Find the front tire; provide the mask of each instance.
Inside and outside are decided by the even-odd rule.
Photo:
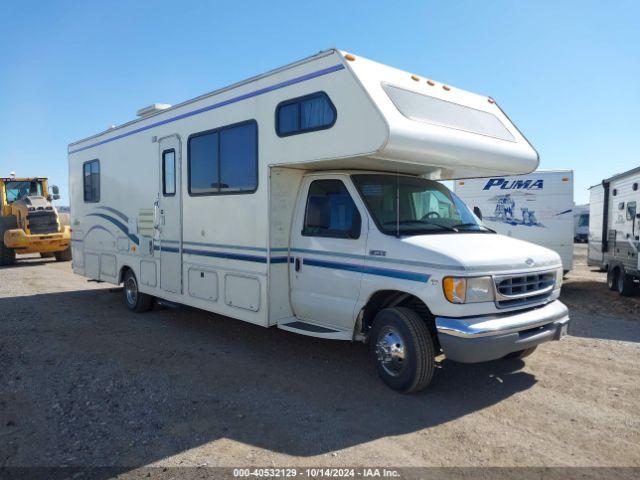
[[[621,296],[630,296],[634,294],[635,289],[635,285],[633,279],[630,275],[626,274],[623,268],[620,268],[618,273],[616,289]]]
[[[153,296],[143,293],[138,290],[138,285],[137,280],[133,271],[129,270],[125,274],[123,284],[124,282],[123,292],[124,302],[128,309],[137,313],[142,313],[151,310],[153,303]]]
[[[56,252],[54,254],[56,261],[60,262],[65,261],[71,261],[72,259],[71,247],[66,247],[68,248],[62,251]]]
[[[373,323],[369,340],[371,357],[377,372],[383,381],[394,390],[405,393],[417,392],[428,386],[433,377],[435,366],[434,346],[429,330],[421,317],[413,310],[403,307],[395,307],[381,310],[377,315]]]
[[[15,251],[12,249],[5,246],[0,238],[0,266],[4,266],[13,265],[16,260]]]

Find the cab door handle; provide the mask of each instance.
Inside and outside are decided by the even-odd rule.
[[[301,262],[299,257],[297,257],[295,258],[294,267],[296,272],[299,272],[300,270]]]

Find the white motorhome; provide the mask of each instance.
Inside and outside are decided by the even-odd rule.
[[[588,242],[589,226],[589,203],[584,205],[578,205],[574,206],[574,241],[580,243],[584,243]]]
[[[560,255],[565,273],[573,268],[573,239],[574,235],[573,204],[573,170],[538,170],[526,175],[510,176],[496,176],[485,178],[459,180],[454,183],[454,192],[479,215],[484,223],[498,233],[540,245],[555,251]]]
[[[453,193],[434,180],[525,173],[538,166],[538,154],[491,98],[468,92],[334,49],[172,107],[161,105],[142,110],[136,120],[68,145],[74,271],[91,279],[122,285],[127,307],[140,313],[151,308],[154,297],[207,310],[259,325],[322,338],[368,342],[378,375],[393,389],[410,393],[426,386],[434,373],[435,357],[442,353],[452,361],[473,362],[528,355],[540,343],[564,336],[569,320],[567,308],[558,300],[562,278],[561,260],[554,251],[490,232]]]
[[[640,209],[640,166],[628,171],[603,180],[601,184],[590,187],[590,208],[588,264],[606,270],[608,287],[612,290],[617,290],[620,295],[628,296],[638,292],[638,282],[640,282]]]

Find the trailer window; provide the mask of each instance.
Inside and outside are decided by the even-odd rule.
[[[83,174],[84,196],[84,201],[88,203],[100,202],[100,167],[98,159],[83,163]]]
[[[176,191],[175,170],[175,150],[173,149],[163,151],[162,158],[163,194],[165,196],[174,196]]]
[[[276,109],[276,133],[281,137],[331,128],[335,124],[337,113],[335,107],[326,93],[322,92],[317,92],[306,96],[284,101],[279,104]]]
[[[637,212],[636,203],[635,201],[631,202],[627,203],[626,215],[626,219],[629,221],[633,221],[635,218]]]
[[[491,113],[466,106],[432,97],[389,85],[384,85],[385,90],[398,110],[406,117],[413,120],[475,133],[513,142],[515,139],[511,133],[499,119]]]
[[[339,180],[316,180],[310,184],[306,206],[304,227],[301,233],[306,236],[313,236],[356,239],[360,237],[361,223],[361,216],[353,200],[343,182]]]
[[[189,138],[188,145],[189,191],[190,195],[206,195],[230,193],[251,193],[257,189],[258,181],[258,140],[257,123],[253,120],[193,135]]]

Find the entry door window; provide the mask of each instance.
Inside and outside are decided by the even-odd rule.
[[[304,226],[302,236],[313,236],[355,239],[359,238],[361,229],[361,216],[351,196],[341,180],[316,180],[310,184],[306,206]]]
[[[175,158],[175,152],[174,148],[169,150],[165,150],[162,155],[162,163],[163,185],[163,196],[174,196],[176,191]]]

